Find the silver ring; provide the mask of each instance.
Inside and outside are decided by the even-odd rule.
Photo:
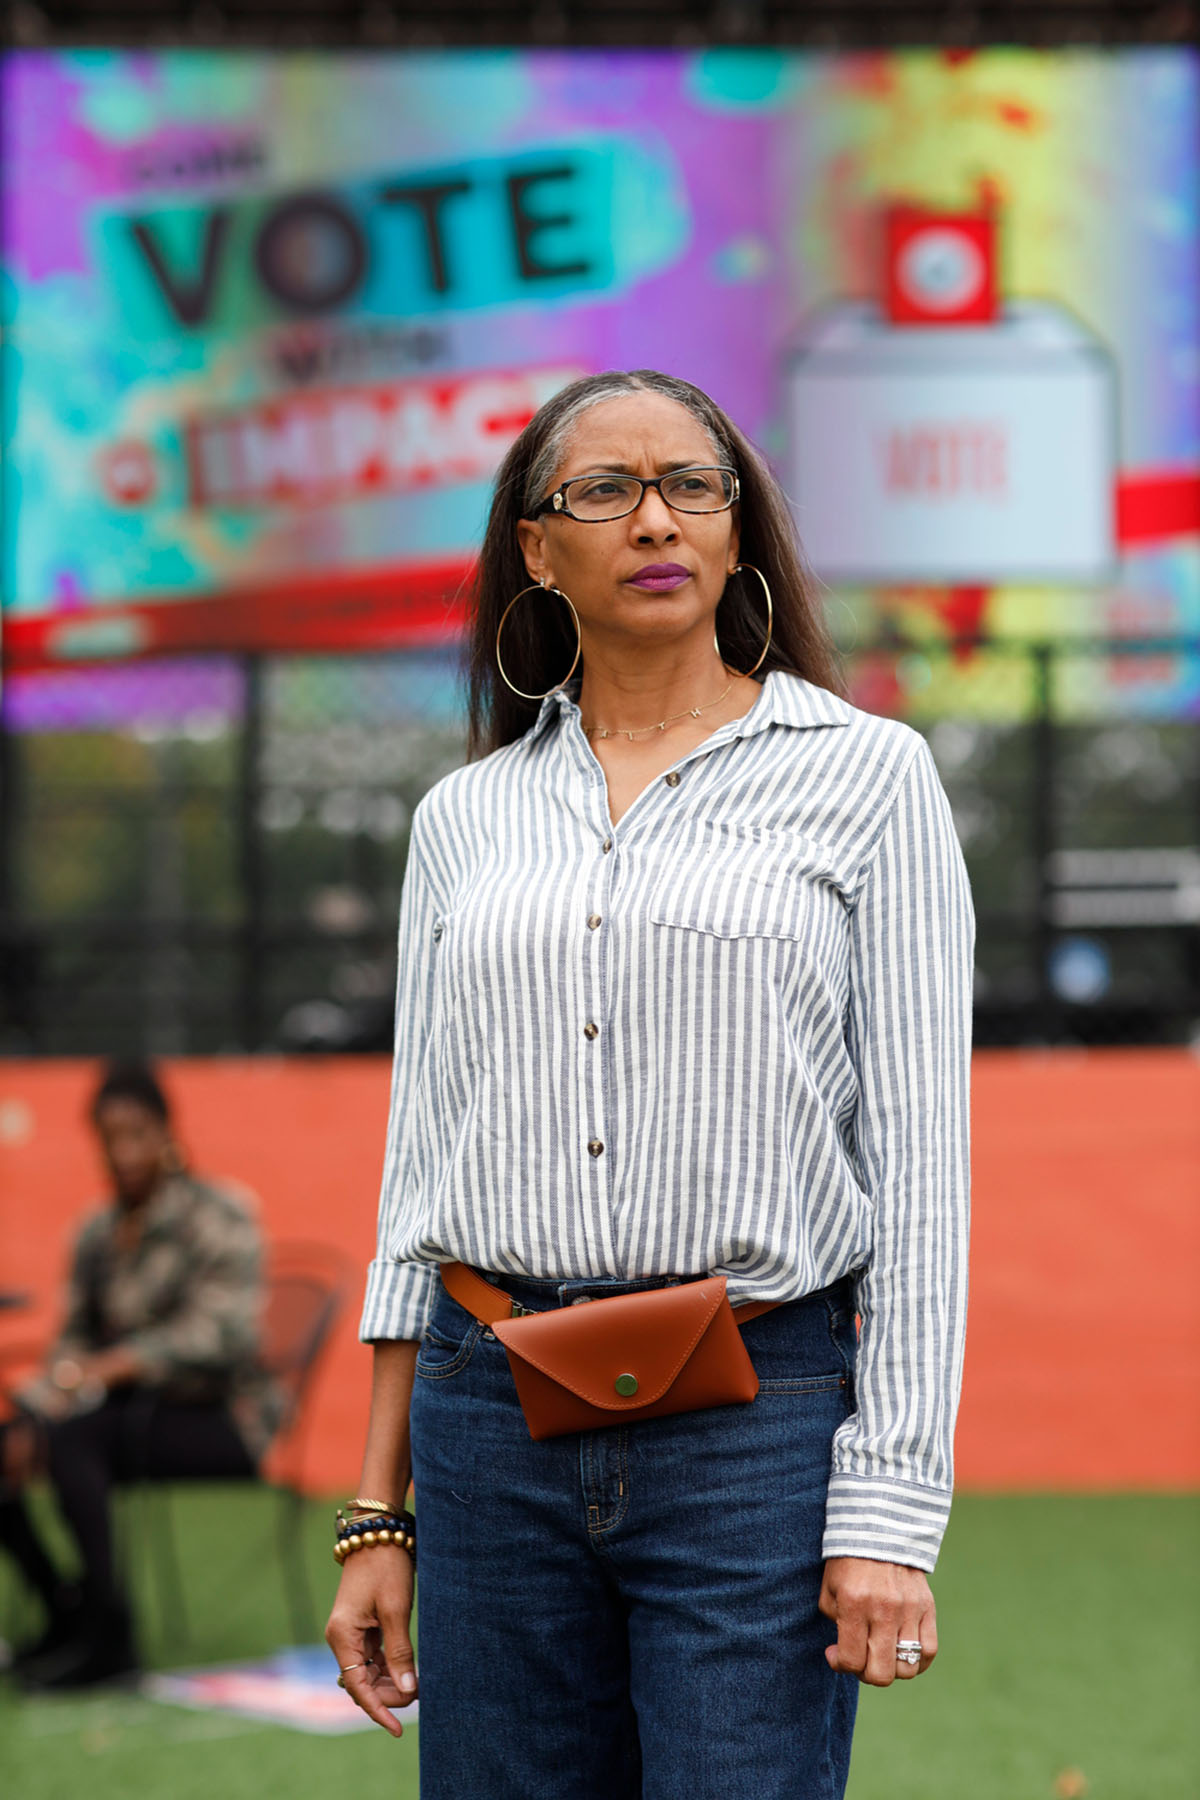
[[[902,1641],[897,1645],[896,1660],[910,1666],[916,1666],[920,1664],[922,1657],[922,1650],[920,1644],[909,1641]]]

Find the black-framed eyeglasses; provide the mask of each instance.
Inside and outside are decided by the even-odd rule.
[[[729,508],[739,499],[740,487],[736,472],[726,467],[698,466],[676,470],[655,479],[608,472],[591,473],[564,482],[525,516],[534,520],[549,512],[583,522],[612,521],[638,510],[647,489],[656,489],[666,505],[677,512],[695,514],[717,513]]]

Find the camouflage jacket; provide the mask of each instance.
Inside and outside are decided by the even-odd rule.
[[[74,1244],[66,1319],[49,1359],[104,1349],[119,1344],[134,1349],[145,1367],[143,1383],[178,1403],[226,1402],[254,1460],[259,1460],[284,1415],[281,1391],[259,1361],[259,1326],[262,1303],[262,1241],[251,1211],[253,1196],[186,1174],[173,1175],[149,1201],[139,1242],[132,1250],[122,1250],[117,1241],[118,1208],[113,1204],[86,1218]]]

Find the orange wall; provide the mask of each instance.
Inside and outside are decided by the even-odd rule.
[[[958,1443],[958,1477],[962,1487],[1018,1489],[1185,1488],[1200,1483],[1200,1061],[1184,1050],[982,1052],[975,1058],[973,1254],[967,1361]],[[335,1244],[364,1266],[371,1254],[388,1085],[385,1060],[176,1060],[164,1071],[196,1166],[235,1177],[258,1192],[269,1236]],[[96,1071],[92,1063],[0,1061],[0,1286],[31,1289],[34,1305],[22,1314],[0,1314],[0,1346],[51,1330],[72,1222],[101,1186],[84,1114]],[[314,1491],[353,1488],[366,1416],[370,1353],[356,1343],[356,1300],[342,1321],[318,1380],[305,1473]]]

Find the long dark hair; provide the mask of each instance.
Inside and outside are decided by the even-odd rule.
[[[740,477],[740,558],[761,570],[771,588],[775,616],[771,644],[756,677],[761,680],[772,668],[792,673],[841,695],[845,690],[811,576],[803,562],[787,500],[759,452],[707,394],[683,380],[646,369],[608,372],[583,378],[563,388],[539,409],[509,451],[499,471],[484,541],[468,605],[468,756],[471,761],[521,737],[533,721],[539,702],[519,699],[500,677],[495,658],[496,633],[506,605],[530,580],[518,540],[517,523],[542,496],[564,453],[577,418],[596,403],[639,391],[658,392],[684,406],[708,432],[720,462],[733,467]],[[575,625],[561,599],[531,595],[506,620],[502,648],[506,671],[518,687],[538,695],[562,681],[576,648]],[[765,625],[761,586],[753,575],[731,577],[716,613],[721,654],[733,669],[750,669],[762,648]]]

